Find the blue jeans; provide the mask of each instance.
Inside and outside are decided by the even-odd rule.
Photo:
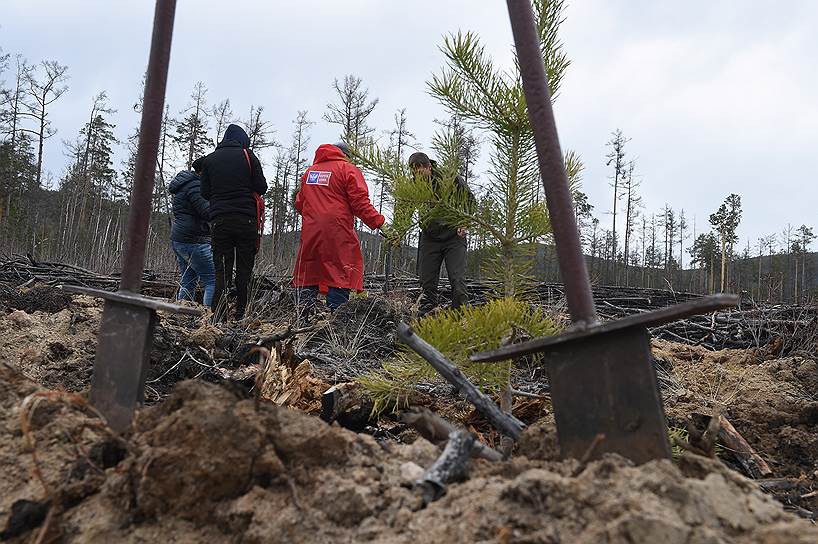
[[[206,243],[187,243],[172,241],[172,248],[177,257],[180,274],[180,288],[177,300],[193,300],[197,279],[201,281],[204,291],[203,304],[209,306],[212,302],[215,289],[215,273],[211,245]]]
[[[326,298],[329,309],[333,311],[343,304],[349,302],[350,292],[350,288],[342,288],[330,287]],[[296,295],[297,299],[297,304],[302,305],[310,309],[314,308],[319,290],[317,286],[305,286],[297,289]]]

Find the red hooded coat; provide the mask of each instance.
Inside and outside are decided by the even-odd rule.
[[[383,225],[385,219],[370,202],[367,185],[360,170],[348,161],[340,149],[333,145],[324,144],[317,149],[314,162],[301,179],[301,187],[295,201],[295,207],[302,216],[301,239],[292,281],[295,287],[318,285],[321,292],[326,293],[330,287],[363,290],[363,261],[358,237],[354,229],[354,216],[358,217],[370,228],[374,229]]]

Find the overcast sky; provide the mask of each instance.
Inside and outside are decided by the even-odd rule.
[[[586,166],[583,185],[603,226],[610,223],[611,195],[605,158],[610,133],[619,127],[629,139],[627,153],[636,160],[647,214],[659,211],[666,204],[695,218],[699,233],[707,227],[707,218],[730,192],[741,194],[744,214],[739,232],[743,244],[792,224],[818,226],[818,39],[818,0],[694,0],[687,2],[636,0],[574,0],[568,3],[561,37],[571,62],[555,109],[562,146],[579,152]],[[314,125],[309,154],[320,143],[336,141],[338,131],[320,118],[333,99],[332,80],[351,73],[361,77],[373,96],[380,100],[370,123],[382,131],[389,129],[396,109],[406,107],[410,129],[425,148],[434,129],[433,120],[447,115],[426,92],[425,82],[444,62],[438,49],[443,35],[459,29],[477,31],[499,65],[510,63],[511,34],[504,2],[495,0],[368,0],[275,2],[263,1],[178,0],[167,101],[174,113],[183,110],[195,81],[205,82],[211,104],[229,97],[236,113],[245,118],[251,104],[263,105],[281,141],[288,142],[296,110],[308,110]],[[70,89],[53,108],[51,120],[60,133],[47,142],[45,167],[58,179],[65,165],[61,140],[74,138],[85,120],[93,96],[104,89],[118,112],[114,118],[117,136],[123,141],[139,122],[133,110],[147,58],[154,3],[147,0],[0,0],[0,49],[21,54],[31,61],[51,58],[69,66]]]

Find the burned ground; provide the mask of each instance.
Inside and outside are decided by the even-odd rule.
[[[0,385],[3,389],[2,458],[5,470],[0,506],[9,542],[23,542],[39,534],[68,542],[215,541],[240,542],[440,542],[445,541],[556,542],[813,542],[818,530],[791,515],[744,478],[714,460],[688,455],[677,464],[664,460],[637,467],[617,456],[607,456],[580,469],[576,460],[562,462],[523,457],[499,464],[475,461],[471,478],[425,509],[410,485],[418,469],[433,462],[438,449],[422,440],[410,445],[383,442],[333,426],[297,411],[254,401],[220,386],[199,381],[181,382],[165,402],[141,411],[132,432],[120,440],[111,436],[87,408],[46,392],[6,365],[0,368]],[[43,479],[31,477],[35,455]],[[42,393],[33,409],[31,398]]]
[[[818,536],[809,521],[795,518],[745,476],[729,451],[718,449],[719,460],[686,454],[678,462],[661,461],[637,467],[613,455],[578,470],[577,461],[558,461],[556,435],[547,400],[517,399],[514,412],[529,425],[511,461],[494,464],[475,460],[469,481],[451,486],[444,498],[424,508],[410,485],[418,469],[430,465],[440,451],[388,417],[370,435],[356,434],[300,412],[315,406],[315,390],[375,366],[394,349],[394,325],[409,312],[406,301],[361,297],[294,341],[291,375],[310,376],[310,387],[295,394],[294,410],[249,398],[245,392],[252,384],[221,383],[226,372],[251,369],[260,356],[250,348],[284,329],[287,323],[258,320],[243,328],[210,324],[204,319],[162,315],[156,331],[146,394],[150,405],[139,413],[133,432],[121,438],[111,434],[84,400],[91,374],[102,303],[84,296],[49,295],[39,288],[4,297],[0,326],[0,401],[3,411],[0,444],[0,529],[9,541],[28,541],[44,530],[44,541],[61,534],[64,542],[153,541],[271,541],[329,542],[350,541],[399,542],[481,541],[500,542],[814,542]],[[713,351],[673,342],[653,342],[670,425],[683,429],[692,413],[722,413],[770,465],[774,477],[791,484],[775,497],[801,516],[818,509],[812,490],[818,489],[818,371],[814,354],[803,351],[780,358],[771,348]],[[499,438],[486,422],[444,385],[417,397],[420,403],[449,418],[465,424],[491,445]],[[523,368],[519,374],[547,389],[544,376]],[[53,301],[41,306],[24,306],[34,300]]]

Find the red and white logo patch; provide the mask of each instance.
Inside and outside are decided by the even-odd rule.
[[[307,185],[311,185],[328,186],[330,178],[332,173],[323,171],[311,171],[308,175],[306,182]]]

